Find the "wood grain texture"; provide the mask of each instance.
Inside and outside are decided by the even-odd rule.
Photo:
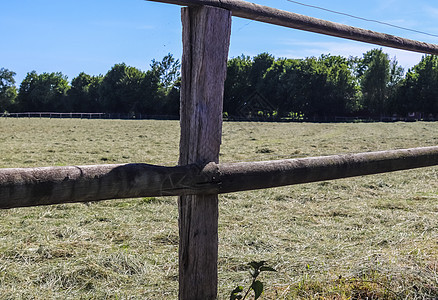
[[[196,6],[207,5],[231,10],[234,16],[296,29],[338,37],[363,42],[422,53],[438,55],[438,45],[407,39],[401,37],[350,26],[285,11],[240,0],[146,0],[157,2],[188,6]]]
[[[213,172],[209,172],[207,167],[204,172],[196,165],[165,167],[146,164],[123,164],[119,165],[100,165],[78,166],[31,168],[12,168],[0,169],[0,208],[8,208],[34,206],[65,203],[94,201],[123,198],[166,196],[171,196],[187,194],[196,194],[200,192],[186,190],[192,188],[201,189],[203,193],[209,192],[203,187],[210,188],[204,184],[210,182],[212,178],[200,177],[206,175],[210,177],[216,172],[217,167],[210,168]],[[193,185],[193,180],[197,181],[200,185]]]
[[[220,193],[226,193],[267,188],[314,182],[361,176],[391,172],[438,165],[438,146],[426,147],[361,153],[292,159],[279,160],[275,161],[246,162],[227,164],[218,164],[219,175],[214,177],[218,179],[218,183],[220,187]]]
[[[182,8],[183,38],[183,45],[180,118],[181,118],[180,165],[194,164],[203,165],[211,162],[218,163],[222,131],[222,114],[224,85],[231,31],[231,12],[227,10],[211,7]],[[205,300],[217,298],[218,219],[218,194],[211,195],[189,195],[179,197],[179,234],[180,238],[179,259],[179,300]]]

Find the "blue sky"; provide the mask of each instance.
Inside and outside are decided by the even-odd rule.
[[[0,66],[16,72],[17,86],[29,71],[35,70],[39,73],[60,71],[71,80],[82,71],[92,75],[105,74],[114,64],[123,62],[143,70],[148,70],[152,59],[161,60],[168,52],[180,59],[182,49],[181,38],[180,6],[171,5],[141,0],[0,0],[0,27],[2,31],[0,42]],[[300,58],[325,54],[349,56],[360,56],[365,52],[377,46],[295,30],[233,17],[231,44],[229,56],[233,58],[242,54],[253,56],[263,52],[269,52],[277,57]],[[321,7],[431,33],[438,34],[438,2],[429,0],[330,0],[300,0],[304,3]],[[253,2],[314,17],[418,40],[438,44],[438,38],[367,22],[298,5],[285,0],[253,0]],[[383,48],[391,57],[395,56],[401,65],[406,68],[411,67],[420,61],[422,55],[406,51]]]

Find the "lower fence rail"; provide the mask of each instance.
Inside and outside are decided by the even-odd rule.
[[[96,165],[80,166],[25,168],[8,168],[0,169],[0,209],[77,202],[84,202],[126,198],[188,195],[193,194],[217,194],[260,189],[375,174],[438,165],[438,146],[417,148],[316,157],[255,162],[248,162],[198,165],[194,164],[185,166],[167,167],[143,164]]]

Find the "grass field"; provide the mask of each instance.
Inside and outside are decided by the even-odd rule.
[[[262,299],[438,299],[438,167],[250,192],[220,195],[219,244],[219,299],[228,299],[230,291],[238,284],[246,284],[250,281],[245,263],[255,260],[266,260],[279,271],[261,275],[267,289]],[[85,204],[74,204],[4,210],[0,211],[0,299],[177,299],[177,276],[178,220],[176,199],[171,197],[116,200]],[[0,167],[24,167],[134,162],[143,162],[161,165],[175,165],[178,159],[179,123],[172,121],[65,120],[53,119],[0,119]],[[220,160],[224,162],[255,161],[438,145],[438,123],[305,124],[287,123],[225,123]]]

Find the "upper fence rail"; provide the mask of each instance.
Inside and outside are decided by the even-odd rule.
[[[265,6],[240,0],[145,0],[149,1],[173,4],[184,6],[211,6],[226,9],[231,11],[233,16],[249,19],[281,26],[347,39],[399,49],[428,54],[438,55],[438,45],[404,38],[392,35],[350,26],[298,14]]]

